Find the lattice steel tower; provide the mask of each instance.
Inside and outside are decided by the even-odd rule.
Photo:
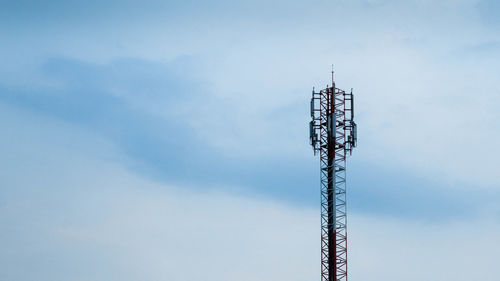
[[[346,211],[346,159],[348,152],[350,156],[357,142],[356,125],[354,121],[354,103],[352,90],[348,93],[335,87],[334,74],[332,70],[332,85],[318,92],[312,91],[311,107],[310,140],[315,155],[318,150],[320,155],[321,207],[321,281],[336,281],[347,280],[347,231],[346,226],[347,222]]]

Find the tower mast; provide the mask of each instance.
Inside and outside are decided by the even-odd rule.
[[[332,85],[318,92],[313,89],[311,103],[310,141],[315,154],[319,151],[320,159],[320,171],[321,213],[321,281],[338,281],[347,280],[347,241],[346,190],[346,156],[351,154],[357,142],[356,125],[353,119],[353,92],[347,93],[343,90],[335,87],[334,74],[332,70]]]

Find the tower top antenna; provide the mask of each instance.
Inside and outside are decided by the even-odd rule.
[[[334,85],[334,66],[332,63],[331,67],[332,81],[332,85]]]

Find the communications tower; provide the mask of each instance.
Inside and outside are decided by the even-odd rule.
[[[346,156],[351,154],[357,142],[356,124],[354,120],[354,100],[352,90],[348,93],[336,87],[334,80],[334,73],[332,70],[332,85],[318,92],[313,89],[311,103],[310,141],[315,155],[319,151],[320,159],[321,225],[321,281],[347,281],[347,231],[346,226],[347,222],[346,211]]]

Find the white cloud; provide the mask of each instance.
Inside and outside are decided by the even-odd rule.
[[[0,146],[3,155],[7,155],[8,162],[2,161],[2,174],[0,210],[0,219],[2,223],[0,259],[3,265],[0,269],[0,279],[11,280],[209,280],[275,280],[284,274],[290,280],[305,280],[316,273],[316,235],[318,219],[311,210],[298,209],[270,201],[253,199],[196,189],[188,191],[143,179],[123,167],[127,159],[117,154],[111,145],[88,133],[73,129],[60,122],[35,116],[4,107],[2,111],[2,119],[11,121],[0,123],[0,130],[8,132],[11,139]]]
[[[246,158],[267,155],[294,155],[305,158],[311,154],[307,144],[307,102],[312,86],[321,87],[328,83],[330,64],[336,65],[338,87],[355,88],[360,144],[357,154],[372,164],[388,166],[403,166],[414,173],[455,186],[486,187],[498,189],[500,180],[495,164],[500,152],[493,144],[500,142],[499,120],[500,92],[497,81],[500,57],[498,49],[473,51],[479,46],[500,40],[497,33],[483,26],[475,0],[456,1],[325,1],[264,4],[259,1],[231,7],[224,1],[217,2],[216,9],[188,5],[177,7],[179,14],[169,17],[171,10],[157,10],[150,18],[124,22],[121,16],[111,17],[109,22],[71,21],[71,32],[56,23],[51,29],[6,31],[10,39],[5,45],[2,83],[10,83],[14,80],[37,85],[51,83],[29,72],[33,62],[54,54],[90,61],[107,62],[118,57],[137,57],[160,61],[170,60],[181,55],[190,55],[197,64],[191,72],[203,82],[204,92],[178,111],[186,114],[180,117],[198,132],[200,137],[217,149],[234,157]],[[32,45],[36,40],[37,49],[17,47]],[[234,12],[246,10],[239,18]],[[153,107],[163,109],[167,105],[160,104]]]
[[[499,244],[500,230],[500,225],[497,219],[486,219],[457,221],[436,224],[432,223],[402,221],[398,220],[353,216],[350,220],[351,226],[350,231],[351,235],[350,256],[351,280],[428,280],[432,281],[445,280],[496,280],[500,271],[496,265],[500,248]]]
[[[229,16],[218,22],[208,15],[198,22],[195,18],[143,21],[124,24],[81,25],[36,29],[9,30],[2,42],[2,84],[35,87],[52,83],[32,70],[53,54],[104,63],[118,57],[135,57],[165,61],[186,54],[199,59],[199,68],[193,71],[207,86],[206,99],[194,100],[186,108],[187,121],[208,143],[237,157],[270,155],[311,154],[307,144],[307,101],[312,86],[322,87],[328,82],[330,62],[336,65],[338,87],[355,87],[360,144],[355,158],[386,166],[404,166],[418,174],[457,185],[498,188],[500,180],[497,165],[500,151],[494,145],[500,142],[499,119],[498,50],[493,49],[479,54],[463,50],[500,39],[496,33],[483,29],[473,9],[476,1],[460,1],[460,5],[452,6],[457,1],[428,2],[424,5],[395,4],[389,1],[368,1],[372,8],[357,4],[337,7],[332,4],[318,4],[291,21],[265,16],[234,21]],[[303,209],[260,199],[207,191],[197,187],[189,191],[143,179],[127,168],[134,165],[110,142],[69,124],[1,106],[0,169],[0,264],[0,280],[160,280],[310,280],[319,278],[319,223],[317,210]],[[485,217],[454,222],[424,223],[354,215],[349,220],[351,280],[494,280],[500,273],[494,262],[498,259],[500,230],[498,219]]]
[[[1,229],[0,279],[11,280],[194,280],[313,280],[319,278],[319,210],[288,206],[272,201],[198,189],[184,189],[154,182],[140,177],[122,166],[128,160],[119,154],[111,145],[88,132],[72,128],[61,122],[3,107],[0,129],[10,137],[0,145],[2,155],[8,156],[2,163],[0,214]],[[396,220],[382,217],[370,217],[354,214],[349,219],[349,252],[351,280],[478,280],[494,280],[500,273],[495,265],[499,249],[500,225],[496,218],[483,217],[478,220],[432,223]]]

